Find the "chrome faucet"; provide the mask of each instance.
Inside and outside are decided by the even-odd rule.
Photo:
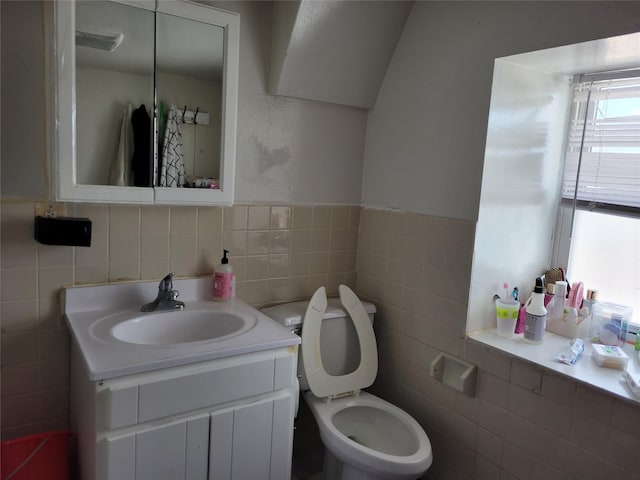
[[[183,310],[185,307],[185,303],[176,299],[179,295],[179,290],[174,290],[172,280],[174,273],[168,273],[160,282],[158,288],[158,294],[156,299],[152,302],[145,304],[140,308],[142,312],[164,311],[175,310]]]

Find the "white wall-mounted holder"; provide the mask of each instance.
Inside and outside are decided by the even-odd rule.
[[[476,366],[441,352],[431,363],[431,376],[440,382],[453,388],[471,397],[475,397],[476,381],[476,374],[477,370]]]

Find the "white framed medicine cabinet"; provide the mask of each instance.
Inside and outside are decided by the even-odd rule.
[[[195,205],[232,205],[234,197],[240,18],[238,14],[183,0],[75,0],[54,3],[55,40],[55,137],[54,186],[57,201],[144,204]],[[182,166],[176,164],[178,144],[182,147]]]

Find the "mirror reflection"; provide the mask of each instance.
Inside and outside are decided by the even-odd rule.
[[[76,165],[77,183],[93,185],[128,185],[150,186],[153,151],[151,137],[152,127],[154,83],[154,12],[108,1],[78,1],[76,5]]]
[[[156,186],[178,188],[187,187],[220,188],[221,140],[224,29],[210,24],[116,2],[87,0],[76,2],[76,178],[77,184],[149,187]]]
[[[224,29],[208,24],[159,12],[156,15],[156,97],[158,104],[158,168],[156,174],[156,184],[165,187],[185,186],[207,188],[219,188],[221,142],[220,138]]]

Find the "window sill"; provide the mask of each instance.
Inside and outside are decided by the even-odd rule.
[[[600,367],[595,362],[592,356],[592,346],[590,342],[585,342],[585,350],[575,365],[567,365],[555,360],[554,355],[568,348],[570,339],[549,332],[545,333],[543,344],[532,344],[525,342],[522,335],[515,335],[511,338],[498,336],[495,330],[487,330],[468,334],[469,339],[515,357],[568,377],[617,397],[635,402],[640,404],[640,399],[634,395],[622,377],[622,370]],[[624,350],[629,357],[627,369],[632,375],[640,375],[640,360],[632,345],[626,344]]]

